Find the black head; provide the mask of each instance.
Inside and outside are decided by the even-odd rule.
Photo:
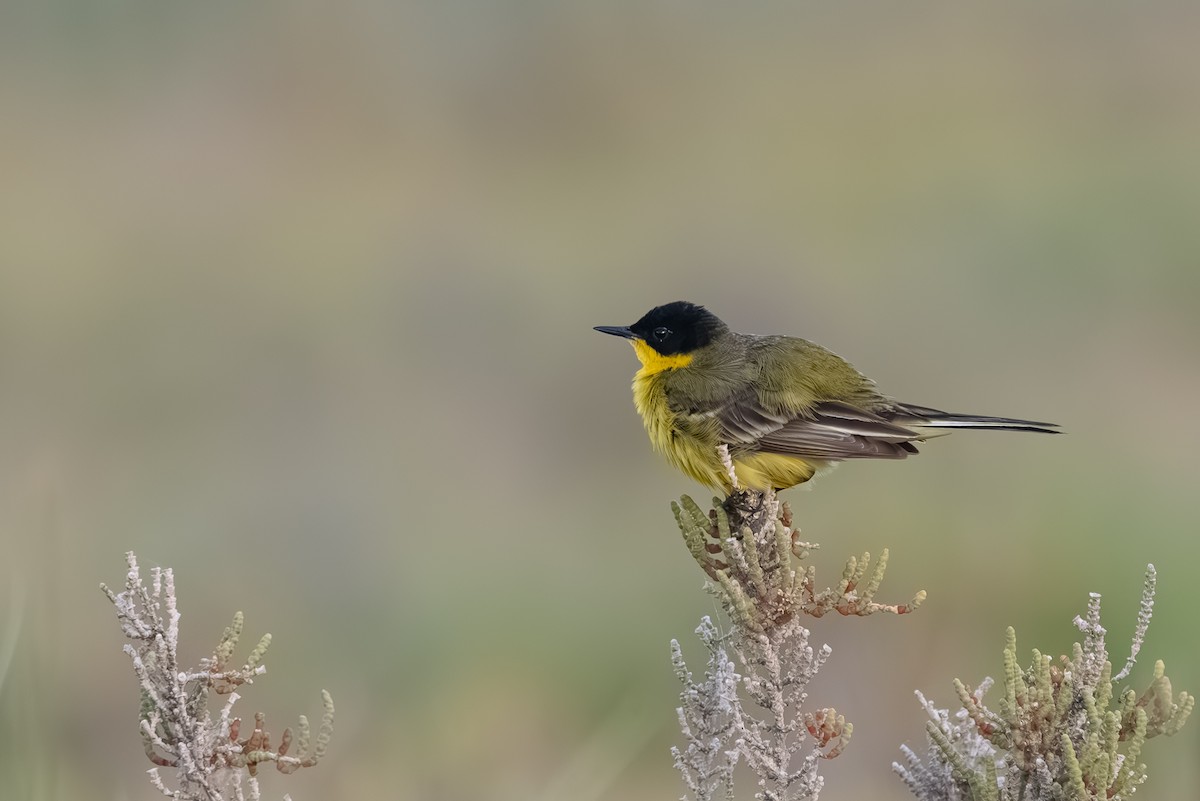
[[[630,327],[614,327],[600,326],[595,329],[602,332],[644,341],[658,353],[666,356],[693,352],[711,343],[715,337],[726,330],[725,324],[702,306],[683,301],[677,301],[652,309]]]

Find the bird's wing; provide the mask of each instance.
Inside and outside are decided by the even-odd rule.
[[[859,458],[904,458],[917,450],[912,443],[923,436],[918,432],[890,422],[876,414],[842,402],[826,401],[815,404],[803,414],[766,408],[756,392],[750,388],[710,411],[720,425],[724,442],[758,451],[832,460]]]

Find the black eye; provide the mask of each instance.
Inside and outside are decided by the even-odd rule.
[[[671,329],[664,327],[658,327],[652,332],[652,336],[658,341],[663,341],[672,333]]]

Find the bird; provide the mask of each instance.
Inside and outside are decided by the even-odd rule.
[[[630,326],[596,326],[594,330],[629,340],[641,365],[632,382],[634,402],[654,448],[663,453],[671,464],[701,484],[729,495],[735,490],[777,491],[800,485],[841,461],[856,459],[903,459],[918,452],[917,443],[961,429],[991,429],[1059,433],[1057,424],[1013,418],[951,413],[894,400],[878,391],[874,382],[827,348],[796,336],[738,334],[702,305],[677,300],[652,309]]]

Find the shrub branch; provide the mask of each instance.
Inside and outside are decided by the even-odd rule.
[[[262,713],[255,713],[252,733],[240,740],[242,720],[233,716],[233,707],[240,697],[235,689],[250,684],[267,669],[260,663],[271,642],[269,633],[262,637],[241,665],[232,660],[243,629],[243,614],[238,611],[210,657],[202,659],[197,669],[181,670],[178,659],[180,613],[177,607],[173,571],[169,568],[151,568],[149,588],[143,581],[134,552],[125,554],[128,568],[124,591],[115,593],[102,583],[101,589],[114,606],[123,633],[130,641],[122,649],[130,658],[141,688],[140,732],[147,757],[155,767],[148,771],[152,785],[166,797],[189,801],[238,801],[261,798],[256,776],[259,764],[272,763],[281,774],[316,765],[326,751],[332,734],[334,707],[329,692],[322,691],[324,713],[314,742],[307,717],[300,716],[296,735],[287,727],[274,747]],[[209,708],[210,693],[226,697],[214,719]],[[174,788],[168,786],[158,769],[174,768]]]

